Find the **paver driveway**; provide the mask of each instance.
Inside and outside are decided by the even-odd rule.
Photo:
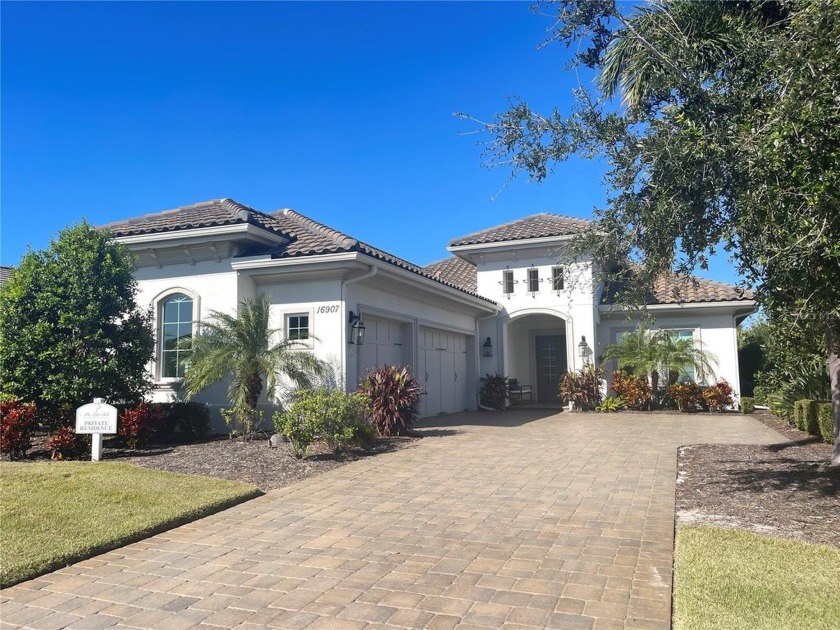
[[[191,627],[260,627],[345,629],[388,627],[429,628],[669,628],[676,450],[679,445],[702,442],[776,442],[783,438],[751,419],[738,416],[560,414],[542,417],[534,411],[499,414],[461,414],[426,424],[429,436],[412,448],[357,462],[218,514],[2,591],[2,627],[72,628],[130,627],[172,629]]]

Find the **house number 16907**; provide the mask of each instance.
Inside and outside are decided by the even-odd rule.
[[[339,311],[339,305],[322,305],[317,307],[316,313],[320,314],[335,313]]]

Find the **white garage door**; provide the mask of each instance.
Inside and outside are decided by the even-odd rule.
[[[403,343],[403,324],[397,321],[381,318],[364,316],[365,328],[365,337],[363,345],[358,347],[358,373],[360,378],[368,371],[384,365],[400,365],[404,364]]]
[[[467,376],[467,336],[420,326],[418,349],[418,380],[425,393],[421,398],[421,417],[432,416],[440,414],[459,412],[468,409],[469,391],[468,393],[469,380]]]

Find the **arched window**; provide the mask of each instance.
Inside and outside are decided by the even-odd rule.
[[[187,351],[179,347],[178,343],[182,340],[191,338],[193,331],[193,298],[179,293],[168,296],[161,304],[161,320],[162,324],[161,337],[161,378],[179,378],[183,376],[184,368],[181,361]]]

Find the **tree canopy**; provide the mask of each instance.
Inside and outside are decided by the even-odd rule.
[[[2,366],[1,386],[3,391],[36,403],[41,417],[51,420],[69,419],[74,408],[99,396],[114,401],[137,401],[149,386],[146,367],[152,359],[154,344],[149,313],[137,309],[133,257],[127,248],[110,240],[110,235],[83,222],[60,232],[45,251],[28,251],[0,291],[0,362]]]
[[[592,252],[607,272],[621,275],[626,285],[636,289],[624,298],[630,301],[666,270],[687,273],[707,267],[709,257],[722,249],[730,254],[745,282],[775,320],[792,327],[805,317],[819,321],[826,336],[835,407],[835,463],[840,464],[840,284],[840,23],[840,3],[830,0],[777,0],[758,2],[706,2],[686,0],[658,0],[637,8],[614,0],[560,0],[537,5],[557,17],[549,39],[575,48],[572,62],[595,70],[599,77],[593,88],[579,90],[574,111],[540,114],[519,100],[490,122],[477,121],[490,136],[485,145],[486,164],[512,166],[514,175],[522,171],[538,182],[549,176],[555,166],[573,155],[602,156],[607,162],[608,205],[595,211],[598,229],[578,244]]]

